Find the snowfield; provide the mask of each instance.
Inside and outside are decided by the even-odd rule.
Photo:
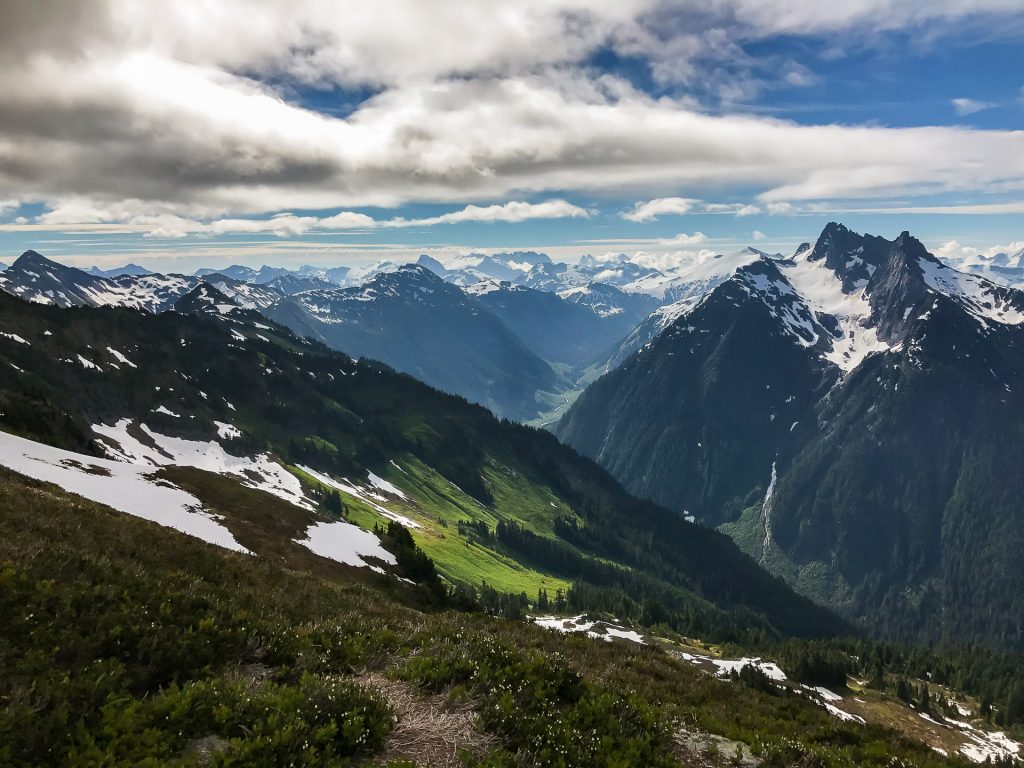
[[[930,288],[959,302],[984,325],[991,321],[1006,325],[1018,325],[1024,322],[1024,312],[1003,299],[1009,291],[987,280],[972,274],[962,273],[939,263],[924,259],[918,260],[925,281]]]
[[[878,338],[875,329],[870,326],[871,309],[865,294],[865,286],[861,283],[850,293],[844,292],[842,280],[821,260],[812,261],[808,258],[813,251],[807,250],[802,252],[791,262],[777,262],[779,268],[814,312],[834,316],[839,323],[839,335],[831,340],[831,349],[823,356],[846,373],[853,371],[870,353],[890,350],[890,346]]]
[[[937,719],[925,713],[918,713],[921,718],[937,726],[957,731],[968,741],[960,747],[960,753],[972,761],[978,763],[1010,758],[1019,758],[1022,745],[1007,736],[1004,732],[998,731],[987,732],[976,728],[969,723],[946,718]]]
[[[197,498],[164,480],[153,478],[153,465],[135,464],[96,458],[63,450],[6,433],[0,431],[0,465],[34,479],[53,483],[66,490],[125,513],[151,521],[234,551],[250,554],[220,522],[220,518],[205,511]]]
[[[139,426],[147,444],[127,433],[131,422],[125,418],[112,427],[99,425],[95,428],[108,452],[116,458],[102,459],[66,451],[0,431],[0,465],[37,480],[45,481],[121,512],[145,519],[239,553],[254,554],[238,543],[219,517],[205,510],[199,498],[154,475],[163,466],[191,466],[227,475],[250,487],[265,490],[309,510],[313,506],[302,494],[298,479],[268,457],[244,458],[227,455],[216,442],[204,443],[159,435],[144,425]],[[370,557],[388,565],[396,565],[394,556],[383,548],[376,535],[349,522],[315,522],[296,543],[323,557],[351,566],[364,567],[383,573],[383,569],[366,561]]]

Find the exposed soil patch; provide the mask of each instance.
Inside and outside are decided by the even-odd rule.
[[[464,764],[459,758],[460,753],[467,752],[477,755],[484,755],[496,746],[496,739],[475,729],[476,715],[469,704],[450,702],[438,696],[424,694],[407,682],[390,680],[378,672],[370,672],[356,679],[365,686],[380,691],[398,715],[398,721],[388,740],[381,764],[398,759],[414,760],[417,764],[440,768],[460,768]]]

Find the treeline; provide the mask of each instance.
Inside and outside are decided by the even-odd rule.
[[[492,532],[483,522],[461,521],[459,531],[491,544],[495,543],[519,560],[573,581],[570,590],[549,594],[542,589],[533,600],[524,595],[504,595],[484,585],[476,595],[476,608],[515,619],[531,608],[539,612],[611,614],[619,620],[650,628],[663,628],[707,640],[734,644],[736,652],[753,653],[773,658],[793,681],[841,690],[852,675],[872,687],[915,705],[919,710],[951,717],[963,717],[955,701],[940,693],[944,687],[976,697],[980,703],[979,715],[1000,726],[1024,722],[1024,655],[978,647],[929,649],[852,636],[830,639],[786,639],[755,614],[738,607],[726,612],[649,574],[604,563],[581,554],[569,541],[586,545],[585,529],[569,518],[559,518],[554,527],[560,538],[544,537],[514,522],[499,522]]]
[[[1008,651],[1000,651],[978,646],[942,646],[933,648],[905,645],[863,637],[825,640],[789,640],[758,645],[738,644],[730,650],[739,653],[759,652],[776,660],[789,677],[800,682],[833,688],[845,686],[848,676],[854,676],[868,687],[893,695],[925,712],[931,712],[960,719],[964,718],[957,701],[944,694],[944,690],[956,691],[976,698],[979,704],[977,714],[997,725],[1006,726],[1024,722],[1024,654]]]
[[[755,643],[776,633],[759,614],[741,607],[724,610],[665,580],[642,571],[613,565],[583,554],[574,546],[560,539],[542,536],[514,522],[501,521],[491,533],[484,526],[461,523],[478,538],[489,538],[520,561],[570,580],[571,588],[563,595],[550,596],[541,591],[534,604],[540,612],[547,610],[612,614],[619,619],[651,627],[662,626],[675,632],[712,639],[717,642],[742,641]],[[578,534],[582,530],[568,519],[560,519],[556,524],[556,532]]]

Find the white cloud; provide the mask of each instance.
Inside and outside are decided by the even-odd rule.
[[[966,116],[991,108],[996,105],[991,102],[980,101],[968,98],[955,98],[950,101],[957,115]]]
[[[629,261],[643,266],[665,271],[687,264],[699,263],[715,256],[717,251],[706,249],[695,250],[685,249],[684,250],[657,252],[637,251],[629,257]]]
[[[642,57],[661,81],[702,83],[724,95],[742,95],[766,67],[745,52],[744,43],[777,34],[836,34],[855,29],[895,29],[994,18],[1019,10],[1019,0],[864,0],[836,5],[809,0],[672,0],[510,0],[498,11],[484,2],[427,3],[420,0],[252,2],[245,1],[140,3],[127,0],[56,0],[45,5],[0,0],[0,93],[0,198],[46,203],[55,209],[41,220],[55,226],[149,220],[169,233],[193,229],[185,220],[235,231],[300,232],[319,224],[289,213],[256,225],[244,216],[275,211],[398,205],[408,201],[463,202],[607,190],[648,197],[682,188],[755,189],[758,205],[739,205],[729,212],[742,216],[801,201],[975,190],[1024,183],[1024,137],[1020,132],[940,128],[809,125],[742,115],[715,115],[697,110],[691,97],[653,99],[613,76],[592,74],[587,57],[604,46]],[[313,111],[286,100],[295,85],[372,86],[378,92],[343,118]],[[431,222],[521,220],[503,205],[482,205],[458,218],[449,213]],[[777,76],[797,82],[815,76],[790,62],[779,62]],[[639,206],[625,218],[679,214],[686,198],[656,198],[677,207],[645,216]],[[327,226],[342,228],[375,225],[347,214]],[[256,78],[285,84],[277,91]]]
[[[632,210],[621,214],[621,218],[634,222],[648,222],[656,220],[659,216],[672,215],[683,215],[690,211],[698,201],[693,199],[678,197],[670,197],[668,198],[659,198],[643,202],[637,202]]]
[[[319,219],[317,226],[321,229],[338,229],[345,230],[369,228],[374,227],[377,223],[373,218],[365,214],[348,211],[343,211],[334,215]]]
[[[703,211],[716,214],[731,213],[738,217],[745,217],[762,213],[762,209],[755,205],[740,203],[708,203],[703,205]]]
[[[778,201],[774,202],[767,202],[764,207],[769,214],[774,215],[792,215],[798,212],[796,207],[790,203],[785,201]]]
[[[932,253],[940,258],[952,261],[957,261],[969,263],[982,263],[986,260],[998,255],[1003,254],[1011,256],[1024,251],[1024,241],[1016,241],[1005,244],[1000,244],[984,247],[979,247],[964,245],[956,240],[949,240],[932,249]]]
[[[753,230],[752,236],[755,241],[762,241],[767,237],[764,233],[759,230]]]
[[[706,241],[708,237],[703,233],[698,231],[692,234],[680,233],[671,238],[659,240],[659,244],[669,246],[686,246],[697,245]]]
[[[466,222],[506,222],[513,223],[536,219],[579,218],[590,217],[587,210],[563,200],[556,199],[534,204],[515,201],[499,205],[497,204],[483,207],[475,205],[469,205],[460,210],[433,217],[409,220],[400,218],[392,219],[379,224],[385,227],[431,226],[438,224],[450,224]]]
[[[414,219],[396,218],[379,220],[358,212],[344,211],[326,217],[298,216],[292,213],[280,213],[268,218],[222,218],[206,221],[165,213],[154,215],[134,213],[131,205],[100,208],[76,202],[61,206],[38,217],[37,224],[43,227],[63,227],[73,228],[77,225],[122,224],[128,229],[146,232],[149,237],[172,238],[195,234],[206,235],[269,233],[281,237],[300,235],[313,230],[362,230],[388,228],[427,227],[442,224],[469,222],[497,222],[516,223],[529,220],[588,217],[589,213],[580,207],[558,199],[535,203],[513,201],[499,205],[482,206],[470,205],[458,210],[433,217]]]

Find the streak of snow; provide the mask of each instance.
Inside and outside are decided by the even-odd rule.
[[[124,355],[120,352],[109,346],[105,349],[121,363],[129,366],[132,368],[137,368],[137,366]]]
[[[856,722],[860,724],[866,724],[865,719],[860,716],[842,710],[830,703],[826,701],[821,703],[827,711],[842,720],[848,722]]]
[[[812,689],[826,701],[833,702],[841,701],[843,698],[826,687],[816,686]]]
[[[22,337],[17,334],[6,332],[0,332],[0,336],[10,339],[18,343],[25,345],[31,346],[31,343],[26,340]]]
[[[309,475],[322,484],[361,500],[386,518],[395,521],[408,528],[417,529],[422,528],[420,524],[406,516],[391,510],[383,506],[373,499],[385,500],[380,497],[347,481],[340,481],[304,465],[297,465],[298,469]]]
[[[101,367],[79,354],[76,355],[78,361],[82,366],[84,368],[89,369],[93,369],[98,371],[102,371]]]
[[[402,490],[388,481],[378,476],[372,472],[368,472],[368,479],[373,486],[381,490],[405,500],[409,499]]]

